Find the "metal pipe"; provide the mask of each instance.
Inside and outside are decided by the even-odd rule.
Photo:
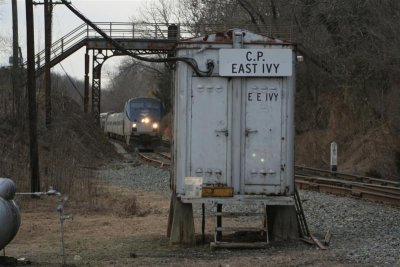
[[[201,225],[202,229],[202,243],[205,244],[205,205],[206,204],[202,203],[202,227]]]
[[[57,196],[61,196],[61,193],[57,191],[51,186],[50,186],[48,191],[46,192],[19,192],[14,194],[17,195],[29,195],[36,196],[41,197],[39,196],[46,195],[53,196],[53,195]]]
[[[69,197],[65,197],[61,203],[57,206],[57,211],[58,211],[60,215],[59,220],[60,218],[61,234],[61,242],[62,248],[63,262],[63,266],[67,265],[66,264],[65,248],[64,239],[64,222],[66,219],[70,219],[73,220],[73,215],[65,215],[63,214],[66,202],[67,202],[68,198]]]
[[[63,262],[63,266],[67,265],[66,264],[65,252],[64,237],[64,220],[61,218],[63,217],[62,214],[61,216],[62,212],[60,212],[60,217],[61,232],[61,236],[62,250]]]

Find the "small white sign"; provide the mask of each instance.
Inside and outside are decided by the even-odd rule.
[[[202,189],[203,178],[201,177],[185,177],[184,179],[184,183],[185,189],[184,187],[186,197],[196,198],[200,198],[202,194],[201,187]]]
[[[219,49],[219,75],[231,77],[234,76],[254,76],[258,77],[281,76],[292,76],[292,49]]]
[[[331,148],[330,165],[333,166],[337,166],[338,147],[336,142],[332,142],[331,144]]]

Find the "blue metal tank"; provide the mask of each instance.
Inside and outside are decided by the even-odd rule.
[[[15,183],[11,180],[7,178],[0,178],[0,240],[0,250],[4,248],[16,235],[20,226],[21,221],[19,208],[16,204],[13,199],[16,191],[16,187]]]

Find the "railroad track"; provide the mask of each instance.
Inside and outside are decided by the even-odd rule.
[[[162,152],[140,152],[139,155],[142,159],[147,161],[162,168],[166,168],[170,167],[171,163],[171,158],[170,153]]]
[[[171,144],[170,140],[164,139],[162,139],[161,142],[162,145],[166,147],[170,147],[171,145]]]
[[[348,174],[339,172],[335,173],[330,171],[306,167],[296,166],[295,171],[295,181],[298,188],[307,190],[311,190],[326,193],[363,199],[365,200],[393,205],[400,206],[400,182],[369,177]]]
[[[310,190],[324,193],[328,193],[337,195],[363,199],[368,201],[377,202],[393,205],[400,206],[400,182],[356,175],[349,174],[313,168],[299,166],[295,166],[295,181],[296,185],[299,189]],[[151,153],[139,153],[141,158],[163,168],[171,167],[171,154],[166,152],[153,152]]]

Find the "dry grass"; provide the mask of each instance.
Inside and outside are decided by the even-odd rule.
[[[90,115],[84,114],[81,107],[65,96],[53,95],[53,103],[52,124],[48,130],[44,124],[45,120],[41,98],[39,97],[38,130],[40,187],[42,191],[47,191],[51,185],[59,191],[77,202],[85,203],[85,207],[95,207],[99,190],[93,170],[113,158],[117,157],[112,147],[95,124],[93,119]],[[3,114],[4,118],[0,123],[0,148],[2,152],[0,159],[0,177],[7,177],[12,179],[16,182],[19,192],[30,192],[30,176],[29,139],[27,123],[20,124],[11,118],[9,114]]]
[[[72,214],[74,219],[65,221],[65,238],[67,262],[79,265],[100,266],[109,266],[110,262],[115,262],[118,266],[131,265],[135,257],[139,255],[152,255],[152,253],[163,253],[169,250],[168,243],[165,233],[169,205],[168,198],[161,194],[116,187],[93,180],[98,189],[97,194],[93,199],[94,205],[72,199],[68,203],[65,210],[65,214]],[[17,202],[22,204],[22,222],[21,227],[16,237],[6,249],[7,255],[14,257],[24,257],[32,261],[32,266],[53,266],[61,262],[60,225],[56,208],[58,201],[56,197],[42,197],[36,200],[18,195]]]
[[[170,246],[166,234],[169,203],[169,199],[160,193],[111,187],[100,183],[99,187],[103,191],[100,198],[103,204],[103,209],[91,212],[75,203],[67,207],[66,214],[73,214],[75,219],[65,221],[65,245],[68,264],[78,266],[230,266],[358,266],[353,264],[346,264],[336,259],[334,254],[328,251],[322,252],[300,242],[291,245],[283,244],[264,250],[224,250],[210,251],[208,244],[202,245],[199,241],[197,246],[189,248],[174,246]],[[30,201],[30,207],[23,210],[21,228],[17,236],[6,249],[7,255],[15,257],[24,257],[33,262],[30,266],[59,266],[62,260],[61,254],[60,225],[55,207],[57,201],[53,198],[43,198]],[[215,225],[214,217],[208,216],[206,220],[206,231],[208,240],[212,239],[212,232]],[[131,212],[146,212],[144,216],[131,215]],[[197,217],[196,224],[197,234],[200,230],[200,221]],[[125,206],[121,203],[130,203],[134,195],[135,204]],[[200,240],[199,234],[196,240]]]

